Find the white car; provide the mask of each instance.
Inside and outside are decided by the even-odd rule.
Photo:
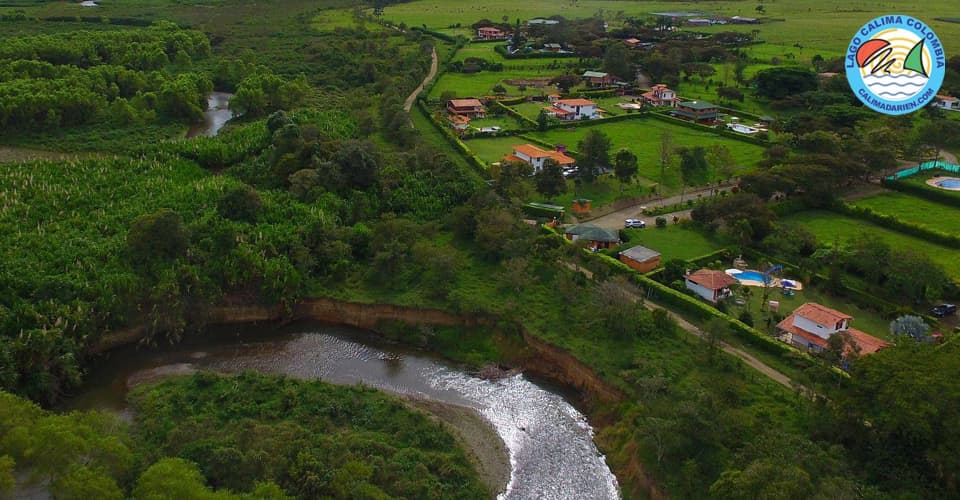
[[[624,222],[624,228],[645,228],[646,226],[645,221],[637,219],[626,219]]]

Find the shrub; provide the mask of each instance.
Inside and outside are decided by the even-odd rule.
[[[655,219],[655,221],[656,227],[661,228],[665,228],[667,225],[667,220],[664,216],[660,216]]]
[[[162,209],[156,212],[142,215],[133,221],[127,236],[127,245],[132,257],[135,262],[147,262],[157,259],[167,260],[176,258],[184,255],[189,245],[189,235],[179,214],[169,209]]]
[[[217,211],[223,217],[230,220],[254,223],[262,207],[262,202],[258,193],[255,189],[245,184],[228,189],[218,202]]]

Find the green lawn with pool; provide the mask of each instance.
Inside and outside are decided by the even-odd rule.
[[[960,234],[960,209],[947,205],[927,200],[917,196],[898,192],[888,192],[858,200],[852,204],[855,206],[869,208],[878,213],[892,216],[905,221],[934,230],[950,234]]]
[[[862,233],[868,232],[877,236],[895,249],[910,249],[925,254],[932,260],[944,268],[947,274],[955,280],[960,279],[960,251],[952,249],[932,243],[857,219],[826,211],[805,211],[782,218],[782,220],[801,225],[814,233],[821,242],[830,242],[839,237],[840,241],[847,242],[855,238]]]
[[[611,154],[622,148],[632,151],[638,158],[640,176],[655,181],[660,182],[660,172],[659,149],[662,136],[666,133],[670,134],[674,147],[712,146],[724,146],[728,148],[737,166],[734,170],[734,176],[754,170],[757,161],[761,159],[763,148],[754,144],[717,135],[708,131],[701,131],[651,118],[646,117],[629,120],[585,127],[558,128],[542,132],[531,132],[531,135],[552,144],[564,144],[576,151],[578,142],[582,140],[588,130],[599,130],[611,138]],[[679,187],[679,158],[674,157],[672,164],[667,169],[667,176],[664,183],[669,187]]]

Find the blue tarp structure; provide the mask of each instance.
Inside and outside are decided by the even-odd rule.
[[[942,170],[954,173],[960,173],[960,165],[953,164],[938,160],[923,163],[917,166],[899,171],[893,175],[887,177],[886,180],[896,180],[909,177],[925,170]]]

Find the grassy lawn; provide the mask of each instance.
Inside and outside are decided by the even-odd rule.
[[[919,197],[897,192],[890,192],[855,201],[854,205],[869,208],[879,213],[893,216],[906,221],[938,231],[954,234],[960,234],[960,209],[946,205],[926,200]]]
[[[917,186],[930,191],[955,197],[960,201],[960,191],[952,191],[933,187],[926,184],[926,181],[936,176],[945,177],[958,177],[958,174],[940,170],[932,170],[930,171],[925,171],[904,179],[901,179],[901,181]],[[948,112],[948,116],[960,113],[952,113]]]
[[[442,93],[446,91],[454,92],[458,97],[479,97],[487,95],[493,95],[493,88],[499,84],[504,85],[509,96],[519,96],[525,94],[540,94],[539,90],[530,87],[522,94],[517,87],[504,82],[515,79],[552,77],[560,74],[555,70],[534,69],[530,70],[507,70],[499,72],[486,71],[470,74],[448,72],[441,75],[431,91],[429,97],[438,99]],[[545,87],[544,92],[553,93],[553,87]]]
[[[532,132],[531,134],[552,144],[561,143],[576,151],[578,141],[583,139],[588,129],[600,130],[610,137],[612,144],[612,153],[621,148],[631,150],[638,158],[640,176],[655,181],[660,181],[659,148],[664,133],[668,133],[672,136],[674,147],[711,146],[723,146],[728,147],[738,165],[737,174],[752,171],[756,163],[760,158],[763,148],[753,144],[715,135],[706,131],[701,131],[648,118],[639,118],[620,122],[589,127],[555,129],[544,132]],[[667,167],[667,177],[664,184],[669,187],[679,187],[678,169],[679,159],[674,157],[672,165]]]
[[[486,127],[498,126],[504,130],[519,129],[520,127],[517,120],[511,116],[504,115],[498,116],[489,115],[485,118],[479,119],[472,119],[469,124],[471,128],[479,129]]]
[[[960,279],[960,251],[954,250],[863,221],[827,211],[807,211],[788,216],[782,220],[802,225],[814,233],[820,241],[830,242],[839,236],[841,241],[848,241],[867,231],[878,236],[893,248],[902,249],[911,249],[925,254],[944,268],[948,275],[955,279]]]
[[[724,248],[724,244],[701,232],[683,225],[671,224],[664,228],[649,227],[645,229],[629,229],[624,231],[629,235],[630,241],[617,249],[623,250],[637,245],[641,245],[661,253],[661,262],[676,259],[688,260],[699,257]]]
[[[513,146],[517,145],[526,144],[529,142],[519,137],[502,137],[498,138],[490,138],[470,139],[465,141],[468,147],[482,159],[486,162],[496,162],[501,160],[503,156],[511,153]]]
[[[630,184],[625,184],[622,193],[619,182],[613,176],[609,174],[598,177],[594,183],[577,186],[573,180],[567,180],[567,192],[551,201],[570,208],[573,199],[580,198],[590,199],[593,207],[601,207],[621,198],[628,198],[651,194],[650,186],[656,183],[642,178]],[[534,201],[547,202],[543,198]]]

